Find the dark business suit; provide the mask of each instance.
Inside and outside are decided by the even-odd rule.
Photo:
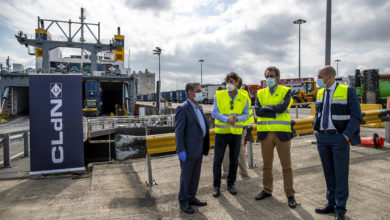
[[[316,114],[314,122],[314,130],[316,133],[318,149],[323,168],[327,189],[326,197],[328,201],[327,207],[328,206],[334,207],[335,213],[344,215],[346,211],[346,203],[349,195],[348,182],[350,151],[349,144],[344,136],[345,135],[348,137],[352,145],[360,144],[360,124],[362,120],[359,100],[353,87],[348,87],[347,103],[344,105],[330,105],[330,114],[331,116],[337,113],[341,113],[345,115],[349,115],[351,119],[340,122],[331,119],[336,129],[335,133],[326,133],[321,131],[321,119],[325,101],[321,103],[317,101],[316,106]],[[324,101],[327,96],[324,95]],[[338,85],[336,84],[336,90]]]
[[[199,121],[193,107],[191,105],[188,100],[187,100],[176,108],[175,121],[175,133],[177,154],[178,153],[185,150],[187,157],[184,162],[180,161],[181,168],[179,200],[181,206],[188,206],[190,201],[195,199],[199,181],[202,161],[202,155],[208,155],[209,149],[209,126],[206,117],[204,116],[202,107],[199,104],[199,108],[201,111],[204,119],[206,130],[206,134],[203,138],[203,132]]]

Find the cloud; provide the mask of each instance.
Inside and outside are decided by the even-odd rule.
[[[102,0],[62,1],[22,0],[18,1],[1,1],[0,29],[2,33],[0,47],[0,59],[4,59],[8,55],[16,62],[20,62],[26,65],[34,62],[34,57],[27,55],[25,47],[18,44],[13,35],[19,30],[32,35],[37,22],[37,15],[40,18],[79,21],[80,7],[86,7],[86,22],[95,23],[100,22],[102,40],[106,43],[116,34],[118,25],[125,36],[125,54],[131,49],[131,69],[137,71],[147,69],[158,74],[158,58],[151,53],[156,46],[162,47],[161,64],[162,90],[169,90],[177,86],[182,89],[187,81],[200,81],[200,66],[199,59],[204,59],[203,68],[203,83],[220,83],[228,72],[233,71],[241,75],[245,83],[254,84],[263,79],[263,73],[266,66],[275,65],[281,70],[282,78],[298,77],[298,26],[291,23],[299,17],[308,21],[301,26],[301,76],[315,77],[318,69],[324,65],[325,41],[326,1],[318,0],[289,0],[283,1],[261,0],[239,0],[235,1],[209,0],[186,1],[180,0],[122,0],[113,2]],[[356,0],[332,1],[332,55],[331,60],[340,59],[339,70],[343,75],[352,74],[357,66],[365,66],[369,68],[379,68],[381,72],[390,69],[388,48],[390,48],[390,2],[383,0],[374,1]],[[55,39],[59,39],[63,32],[57,27],[53,26],[50,31]],[[93,42],[93,37],[86,31],[86,38]],[[128,60],[124,63],[127,67]]]
[[[158,11],[170,9],[171,5],[171,1],[169,0],[126,0],[125,3],[125,4],[131,8],[142,10],[149,9]]]

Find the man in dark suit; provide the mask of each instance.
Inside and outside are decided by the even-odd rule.
[[[180,162],[181,167],[179,199],[180,209],[186,213],[191,214],[195,212],[191,205],[200,206],[206,206],[207,203],[196,198],[196,194],[200,176],[202,160],[202,155],[208,155],[209,149],[209,124],[203,113],[203,109],[199,104],[203,99],[201,88],[199,83],[187,83],[186,88],[187,100],[176,108],[175,121],[175,129],[176,147]]]
[[[321,89],[318,90],[316,98],[316,113],[314,123],[314,134],[317,139],[317,145],[323,169],[326,182],[327,192],[326,196],[327,204],[320,208],[316,208],[315,211],[320,214],[335,213],[335,219],[345,219],[346,205],[349,193],[348,186],[349,163],[350,157],[350,147],[349,142],[353,145],[360,144],[360,124],[362,120],[359,101],[354,88],[335,82],[335,78],[336,72],[332,66],[326,66],[319,70],[317,84]]]

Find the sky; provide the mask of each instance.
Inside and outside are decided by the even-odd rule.
[[[161,71],[162,91],[183,89],[186,82],[200,81],[201,64],[197,61],[203,58],[203,84],[210,83],[217,84],[222,82],[228,72],[236,72],[242,77],[245,84],[257,84],[264,79],[264,69],[270,65],[280,68],[281,78],[298,78],[298,26],[292,22],[300,18],[308,21],[301,25],[301,77],[316,77],[318,71],[325,63],[325,44],[326,0],[185,0],[76,0],[59,1],[35,0],[0,0],[2,11],[0,15],[0,62],[3,63],[8,55],[12,62],[35,67],[35,57],[28,55],[26,47],[18,43],[14,36],[19,30],[32,36],[37,25],[37,17],[47,19],[79,21],[80,8],[84,7],[86,11],[86,23],[101,23],[101,37],[106,43],[116,34],[118,25],[125,38],[125,68],[130,62],[130,68],[137,72],[147,69],[158,76],[158,57],[151,52],[157,46],[162,49],[161,60]],[[390,72],[390,0],[332,0],[332,21],[331,64],[336,68],[336,59],[341,60],[338,66],[339,76],[353,75],[355,69],[377,69],[381,72]],[[49,29],[55,40],[62,39],[60,30],[54,26]],[[93,36],[86,34],[87,42],[93,42]]]

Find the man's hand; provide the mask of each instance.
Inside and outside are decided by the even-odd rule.
[[[228,120],[228,122],[230,125],[234,125],[237,121],[237,117],[236,116],[232,116],[234,117],[230,117]]]
[[[184,151],[182,151],[178,153],[178,157],[180,161],[185,162],[186,160],[186,152]]]
[[[347,141],[348,142],[349,142],[349,138],[345,135],[343,133],[343,135]]]

